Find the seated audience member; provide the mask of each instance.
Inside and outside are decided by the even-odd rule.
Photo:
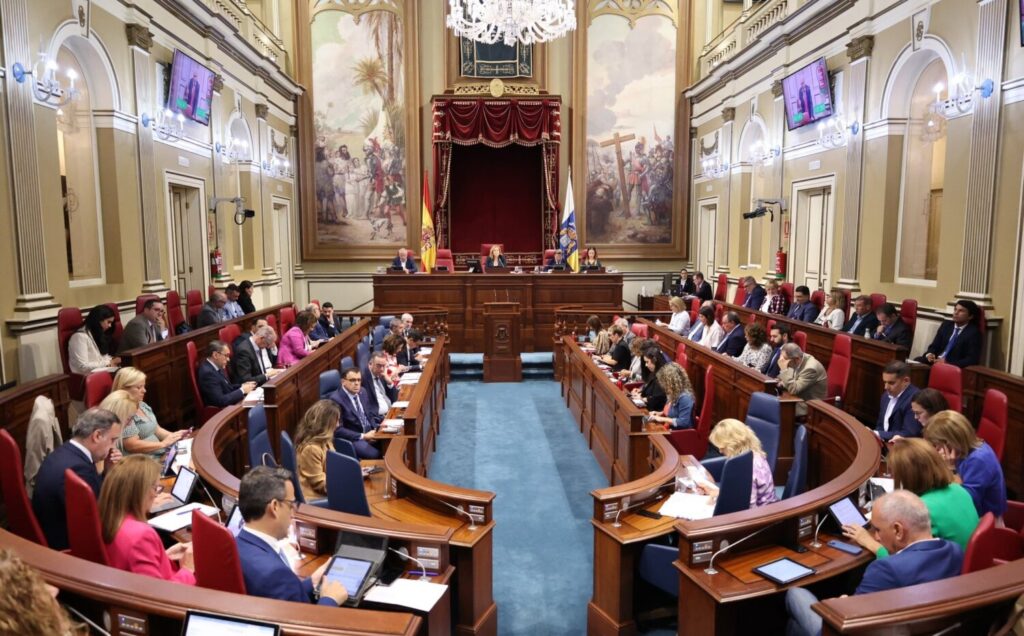
[[[225,293],[220,291],[215,290],[210,296],[209,300],[203,305],[197,319],[197,327],[201,328],[211,325],[218,324],[224,320],[222,312],[227,302],[227,297]]]
[[[272,327],[263,326],[247,337],[236,340],[231,361],[231,373],[234,380],[239,383],[253,382],[257,385],[261,385],[281,371],[267,365],[267,361],[264,356],[264,352],[274,347],[276,340],[276,334]]]
[[[65,507],[65,469],[70,468],[89,485],[98,497],[104,473],[121,458],[115,447],[121,432],[121,423],[113,413],[93,407],[80,415],[71,431],[71,438],[44,459],[37,473],[35,487],[32,498],[32,507],[50,548],[56,550],[63,550],[69,548]],[[102,470],[96,465],[103,461]]]
[[[158,299],[152,298],[145,301],[142,312],[133,318],[125,325],[120,344],[120,351],[126,351],[145,346],[163,340],[168,334],[165,319],[165,309],[163,303]]]
[[[768,343],[764,327],[758,323],[754,322],[747,326],[744,332],[746,343],[740,355],[735,358],[740,364],[759,370],[767,365],[773,352],[772,347]]]
[[[774,279],[769,279],[766,283],[766,296],[760,308],[763,312],[785,316],[789,308],[789,301],[782,292],[779,282]]]
[[[149,457],[136,455],[125,458],[111,470],[102,485],[98,506],[103,536],[111,566],[125,571],[188,585],[195,585],[193,552],[191,543],[179,543],[165,550],[161,539],[156,530],[146,522],[147,514],[163,489],[160,483],[161,465]]]
[[[92,308],[87,315],[81,328],[71,335],[68,344],[68,359],[71,372],[76,374],[87,375],[96,369],[107,367],[119,366],[121,361],[120,357],[113,356],[114,350],[112,339],[115,318],[113,310],[104,303]]]
[[[680,335],[686,335],[690,330],[690,326],[689,313],[682,298],[674,296],[669,298],[668,303],[672,315],[667,327],[672,331]],[[665,325],[658,319],[655,324],[661,325]]]
[[[403,335],[407,334],[413,328],[414,324],[414,318],[412,314],[408,313],[403,313],[400,318],[403,328]]]
[[[399,318],[393,318],[388,325],[389,333],[395,335],[399,336],[403,336],[405,332],[405,324],[403,320]]]
[[[404,350],[405,346],[405,337],[394,333],[389,333],[384,339],[382,343],[381,351],[386,354],[387,364],[386,376],[392,384],[396,383],[399,376],[409,370],[407,366],[401,365],[398,361],[398,354]]]
[[[882,376],[884,390],[881,399],[879,414],[874,432],[882,441],[890,441],[894,436],[907,437],[921,437],[921,426],[915,416],[910,404],[920,389],[911,383],[908,365],[901,361],[892,361],[884,368]]]
[[[666,396],[666,402],[669,406],[667,416],[652,412],[649,416],[649,421],[666,423],[673,430],[693,428],[693,415],[694,397],[692,387],[685,371],[680,365],[671,362],[666,364],[656,373],[656,378]]]
[[[335,313],[334,307],[331,302],[324,302],[322,306],[321,314],[318,320],[319,323],[328,337],[333,337],[338,335],[344,331],[341,321],[341,317]]]
[[[367,368],[361,369],[362,385],[366,391],[371,410],[369,415],[374,424],[378,424],[385,417],[393,402],[398,400],[397,377],[389,377],[388,370],[387,355],[381,351],[372,352]]]
[[[934,536],[954,542],[964,550],[979,522],[979,516],[970,495],[956,480],[950,468],[930,443],[920,438],[902,440],[894,444],[887,457],[887,465],[893,477],[895,488],[907,490],[921,497],[929,511]],[[880,558],[888,557],[888,550],[871,536],[871,532],[862,526],[843,526],[843,534]]]
[[[341,387],[329,396],[340,408],[340,425],[334,430],[334,436],[352,442],[360,459],[380,459],[380,452],[374,443],[375,433],[381,420],[370,401],[370,388],[363,385],[363,376],[357,368],[350,368],[343,371]]]
[[[680,276],[679,281],[674,287],[671,295],[683,298],[695,295],[696,287],[693,279],[689,274],[687,268],[683,267],[680,271]]]
[[[237,301],[244,314],[250,314],[256,311],[252,298],[254,291],[254,286],[252,282],[248,280],[244,280],[238,285],[239,292],[239,296]]]
[[[700,339],[696,341],[701,345],[713,349],[717,349],[724,340],[725,334],[723,327],[716,322],[714,309],[710,306],[703,306],[698,313],[698,321],[701,325]]]
[[[485,269],[496,268],[506,268],[506,259],[502,252],[501,246],[497,244],[493,244],[490,249],[489,253],[485,260]]]
[[[611,326],[608,331],[611,344],[611,348],[609,352],[602,356],[601,360],[606,364],[610,365],[615,373],[629,368],[631,360],[629,352],[628,346],[625,340],[625,331],[620,324],[616,323]]]
[[[735,419],[724,419],[714,426],[709,436],[709,442],[721,452],[722,456],[729,458],[735,457],[749,451],[753,454],[753,469],[750,507],[763,506],[777,501],[772,471],[760,441],[755,432],[744,423]],[[719,489],[709,484],[700,484],[700,488],[708,494],[717,495]]]
[[[641,381],[646,378],[646,369],[643,364],[642,351],[647,347],[654,344],[653,340],[636,336],[628,346],[631,357],[629,368],[621,371],[618,374],[624,381],[629,382]]]
[[[322,313],[319,305],[315,303],[311,303],[305,306],[304,310],[313,314],[314,322],[308,336],[311,341],[315,341],[322,342],[328,340],[330,337],[325,327],[320,321]]]
[[[261,318],[251,322],[249,326],[248,330],[241,333],[231,345],[233,351],[239,346],[241,342],[247,341],[262,328],[269,327],[267,320]],[[258,351],[262,359],[263,368],[268,369],[274,368],[276,364],[278,351],[276,344],[277,335],[274,331],[274,343],[264,349]]]
[[[833,330],[841,330],[845,322],[845,316],[842,306],[844,298],[842,293],[838,291],[832,291],[826,297],[825,306],[814,321],[814,323]]]
[[[693,295],[699,298],[703,302],[712,301],[714,296],[710,284],[706,281],[702,272],[698,271],[693,274],[695,291]]]
[[[766,295],[765,289],[751,276],[748,276],[743,279],[742,284],[746,293],[742,307],[758,310],[764,302]]]
[[[657,373],[667,362],[660,348],[655,344],[644,348],[641,354],[647,374],[643,386],[632,390],[631,397],[643,401],[645,408],[653,413],[658,413],[664,410],[667,399],[665,392],[657,378]]]
[[[802,351],[798,345],[794,343],[783,345],[779,361],[780,373],[778,377],[780,383],[786,391],[800,398],[806,402],[813,399],[824,399],[827,393],[827,373],[824,367],[811,355]],[[806,416],[807,408],[805,402],[796,404],[796,414],[800,417]]]
[[[42,635],[85,636],[92,632],[87,627],[73,625],[67,614],[56,598],[59,589],[48,585],[42,575],[23,561],[14,550],[0,547],[0,633],[7,635]]]
[[[290,472],[285,469],[259,466],[249,471],[240,481],[238,505],[245,524],[236,537],[239,558],[246,590],[249,595],[280,600],[308,603],[314,603],[314,590],[320,585],[319,605],[337,606],[345,602],[348,596],[344,585],[336,581],[322,579],[327,563],[317,569],[309,579],[303,579],[294,574],[286,555],[278,542],[287,537],[293,520],[296,498]]]
[[[320,345],[322,341],[310,339],[310,334],[316,324],[316,318],[312,312],[304,310],[298,313],[295,324],[282,336],[278,352],[278,362],[285,367],[292,366],[307,356]]]
[[[124,367],[118,371],[114,378],[111,395],[121,392],[126,393],[128,399],[135,407],[131,415],[123,425],[121,436],[121,446],[126,454],[144,453],[158,456],[163,454],[164,450],[173,445],[184,436],[184,431],[171,432],[160,427],[152,409],[144,400],[146,393],[146,375],[141,371],[133,367]]]
[[[213,340],[207,345],[206,352],[207,358],[199,364],[196,371],[196,380],[202,398],[205,405],[215,407],[224,407],[239,403],[244,397],[256,387],[256,383],[252,381],[236,384],[230,382],[224,371],[232,355],[226,344],[218,340]]]
[[[227,286],[225,292],[227,300],[221,311],[223,321],[231,320],[237,318],[243,317],[245,313],[238,301],[241,294],[238,286],[232,283]]]
[[[422,370],[422,365],[426,357],[420,353],[420,347],[423,340],[423,334],[417,329],[409,329],[404,338],[405,344],[401,349],[397,355],[397,364],[407,369],[414,372]]]
[[[955,543],[933,536],[928,508],[918,496],[906,490],[898,490],[876,500],[873,507],[872,523],[877,540],[891,554],[888,558],[876,560],[869,564],[854,594],[864,594],[889,590],[943,579],[960,575],[963,559],[963,550]],[[795,587],[787,591],[786,604],[790,619],[786,634],[816,636],[822,632],[822,618],[810,608],[819,601],[815,595],[803,588]]]
[[[722,329],[724,333],[722,340],[716,348],[715,346],[715,351],[735,358],[741,354],[746,343],[746,339],[744,335],[744,328],[740,321],[739,315],[734,312],[730,311],[724,314],[722,318]]]
[[[627,318],[621,317],[614,322],[622,328],[626,346],[628,347],[629,343],[635,338],[635,334],[632,332],[630,324]]]
[[[790,328],[788,324],[782,323],[775,323],[770,330],[770,340],[773,350],[765,366],[761,369],[763,373],[769,377],[777,378],[780,372],[779,359],[782,350],[782,346],[790,342]]]
[[[306,500],[311,500],[326,497],[327,493],[326,470],[327,451],[334,450],[333,438],[340,424],[341,414],[339,404],[329,399],[322,399],[313,404],[305,413],[298,426],[295,441],[296,457],[301,489]]]
[[[905,347],[909,349],[912,345],[913,337],[910,330],[900,318],[895,306],[891,303],[884,303],[875,312],[879,324],[876,328],[872,337],[874,339]]]
[[[944,395],[939,391],[935,389],[926,387],[917,392],[912,399],[911,406],[915,418],[923,430],[927,425],[931,417],[938,413],[949,409],[948,403]]]
[[[843,331],[854,335],[870,337],[876,332],[879,322],[873,310],[872,304],[870,296],[864,295],[860,295],[854,299],[854,313],[844,325]]]
[[[580,263],[580,271],[588,271],[599,270],[603,267],[601,263],[598,259],[597,249],[593,247],[588,247]]]
[[[410,251],[407,248],[403,247],[398,250],[397,256],[393,260],[391,264],[391,269],[396,270],[402,270],[409,274],[417,271],[417,267]]]
[[[814,322],[818,315],[818,308],[811,302],[810,295],[810,289],[806,286],[802,285],[796,287],[794,291],[794,301],[786,315],[789,318],[806,322]]]
[[[974,427],[961,413],[946,409],[934,415],[924,429],[924,436],[947,462],[957,476],[958,480],[971,496],[980,517],[990,511],[1000,519],[1007,509],[1007,498],[1005,481],[1000,463],[990,446],[976,435]]]
[[[975,322],[981,311],[974,302],[969,300],[959,300],[954,307],[953,318],[942,322],[934,338],[924,355],[916,359],[919,362],[930,364],[941,361],[963,368],[980,363],[982,347],[982,335]]]
[[[563,253],[560,249],[555,249],[551,258],[549,258],[545,264],[544,271],[551,271],[555,270],[562,271],[569,269],[569,264],[565,261]]]

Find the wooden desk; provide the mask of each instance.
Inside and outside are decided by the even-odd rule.
[[[525,273],[520,275],[455,273],[438,275],[377,275],[373,277],[375,311],[401,313],[414,305],[428,305],[446,308],[448,312],[448,328],[453,352],[483,352],[484,323],[483,310],[485,302],[520,302],[523,345],[525,351],[547,351],[551,346],[556,307],[577,302],[581,307],[622,308],[622,274],[588,274],[566,275]]]

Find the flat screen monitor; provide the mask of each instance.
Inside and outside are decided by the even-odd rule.
[[[1020,0],[1019,5],[1019,12],[1018,16],[1019,20],[1019,24],[1020,40],[1021,46],[1024,46],[1024,0]]]
[[[784,78],[782,82],[787,124],[788,130],[794,130],[801,127],[827,118],[833,115],[834,110],[827,66],[824,58],[822,57]]]
[[[168,97],[167,108],[174,113],[180,113],[185,117],[204,125],[209,125],[212,100],[214,72],[182,52],[176,50],[173,57],[170,83],[168,89]]]
[[[281,632],[279,626],[267,623],[234,617],[224,616],[191,610],[186,613],[186,617],[181,634],[183,636],[280,636]]]

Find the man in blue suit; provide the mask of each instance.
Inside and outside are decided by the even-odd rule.
[[[810,290],[806,285],[796,286],[794,293],[794,301],[787,314],[788,318],[799,320],[806,322],[814,322],[819,313],[818,308],[810,301]]]
[[[348,600],[348,593],[340,581],[322,580],[327,563],[316,570],[309,579],[301,579],[293,571],[287,555],[279,545],[279,541],[287,537],[296,504],[295,494],[290,472],[286,469],[258,466],[245,475],[240,482],[238,504],[245,524],[236,537],[237,548],[247,594],[272,599],[308,603],[315,602],[314,591],[319,586],[319,605],[337,606]]]
[[[891,361],[885,368],[882,375],[884,390],[881,399],[880,409],[874,432],[880,439],[887,442],[895,436],[906,437],[920,437],[922,429],[911,408],[911,400],[919,392],[919,388],[911,384],[908,365],[901,361]]]
[[[344,370],[341,387],[331,394],[329,399],[337,403],[341,410],[341,421],[334,434],[336,438],[348,440],[352,443],[359,459],[380,459],[380,451],[373,443],[379,422],[373,417],[367,389],[361,386],[363,378],[359,370],[353,367]]]
[[[746,339],[744,333],[744,329],[737,314],[730,311],[725,314],[722,318],[722,327],[726,335],[715,351],[735,358],[741,354],[746,343]]]
[[[743,283],[746,295],[744,300],[743,307],[759,310],[763,304],[766,294],[765,288],[758,284],[752,276],[748,276],[744,278]]]
[[[968,300],[959,300],[954,307],[953,319],[942,322],[937,333],[924,356],[919,357],[917,361],[929,364],[942,361],[962,368],[979,364],[982,350],[982,338],[980,330],[975,323],[981,311],[975,302]]]
[[[230,381],[224,371],[230,359],[231,351],[226,344],[218,340],[212,340],[206,350],[207,358],[197,366],[196,379],[200,394],[206,406],[224,407],[238,403],[250,392],[256,387],[256,382],[250,381],[239,384],[235,384]]]
[[[412,273],[417,271],[417,267],[410,252],[404,246],[398,250],[398,255],[392,260],[391,269],[396,270],[403,270],[407,273]]]
[[[872,337],[878,340],[905,347],[909,349],[912,345],[913,336],[908,327],[899,316],[895,306],[891,303],[885,303],[876,309],[875,313],[879,323]]]
[[[376,425],[383,420],[392,403],[398,399],[398,387],[393,387],[386,376],[387,364],[387,355],[379,350],[372,353],[367,367],[362,369],[362,385],[365,389],[371,409],[367,414]]]
[[[890,555],[869,564],[854,594],[863,594],[885,591],[939,580],[960,575],[963,559],[963,552],[960,546],[950,541],[933,537],[929,513],[925,504],[918,496],[907,490],[897,490],[876,500],[872,512],[872,524],[876,540],[888,550]],[[813,636],[821,633],[822,618],[810,608],[818,599],[804,588],[791,588],[786,594],[786,604],[790,617],[787,634],[803,634]],[[851,537],[864,529],[844,526],[844,535]]]
[[[770,378],[777,378],[781,371],[779,364],[779,360],[783,345],[790,343],[791,331],[788,324],[782,323],[775,323],[770,330],[770,341],[774,350],[766,365],[761,371]]]
[[[80,415],[73,428],[71,438],[47,456],[40,465],[32,498],[32,507],[50,548],[63,551],[69,547],[65,506],[65,470],[69,468],[86,482],[98,497],[103,477],[96,464],[104,459],[104,469],[120,460],[120,453],[113,447],[120,437],[122,424],[112,412],[93,407]]]
[[[861,295],[854,299],[854,313],[843,327],[843,331],[855,335],[865,336],[869,337],[876,332],[879,322],[873,310],[872,304],[870,296],[865,295]]]

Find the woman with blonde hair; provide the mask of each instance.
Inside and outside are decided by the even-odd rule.
[[[693,428],[693,422],[692,414],[694,403],[693,390],[687,375],[681,366],[674,362],[663,365],[657,372],[656,379],[664,391],[669,408],[667,415],[653,414],[649,416],[649,421],[668,423],[671,429],[677,430]]]
[[[506,259],[502,252],[502,247],[498,244],[492,244],[485,262],[486,269],[495,268],[506,268]]]
[[[125,453],[144,453],[158,457],[183,437],[184,431],[171,432],[160,427],[152,409],[143,399],[146,393],[146,374],[134,367],[124,367],[118,371],[114,378],[112,387],[114,391],[124,391],[136,406],[135,411],[124,425],[121,435],[121,443]]]
[[[340,423],[340,408],[333,400],[324,399],[316,402],[307,410],[298,426],[295,442],[296,446],[297,466],[302,493],[307,500],[321,498],[327,495],[326,472],[327,451],[334,449],[333,436]]]
[[[670,321],[667,326],[672,331],[680,335],[686,335],[690,329],[690,324],[689,313],[686,309],[684,300],[679,297],[673,296],[668,299],[668,304],[672,314]],[[661,325],[665,325],[660,320],[656,320],[656,324]]]
[[[818,315],[814,322],[832,330],[841,331],[845,322],[845,313],[842,309],[844,298],[842,293],[834,290],[827,295],[825,308]]]
[[[723,419],[713,428],[709,436],[709,441],[727,458],[735,457],[749,451],[753,454],[753,467],[750,506],[757,507],[777,501],[772,472],[759,439],[754,431],[744,423],[734,419]],[[718,494],[716,490],[709,494]]]
[[[940,455],[953,470],[957,480],[971,496],[979,517],[991,511],[1000,519],[1007,509],[1007,497],[1004,477],[999,460],[989,445],[983,440],[977,437],[973,426],[961,413],[951,410],[943,410],[931,417],[923,432],[924,438],[933,445]]]
[[[99,499],[99,509],[103,536],[111,566],[134,573],[189,585],[195,585],[194,564],[191,543],[177,544],[165,550],[158,532],[146,522],[147,513],[162,490],[160,483],[160,465],[150,457],[141,454],[123,458],[105,477]]]

